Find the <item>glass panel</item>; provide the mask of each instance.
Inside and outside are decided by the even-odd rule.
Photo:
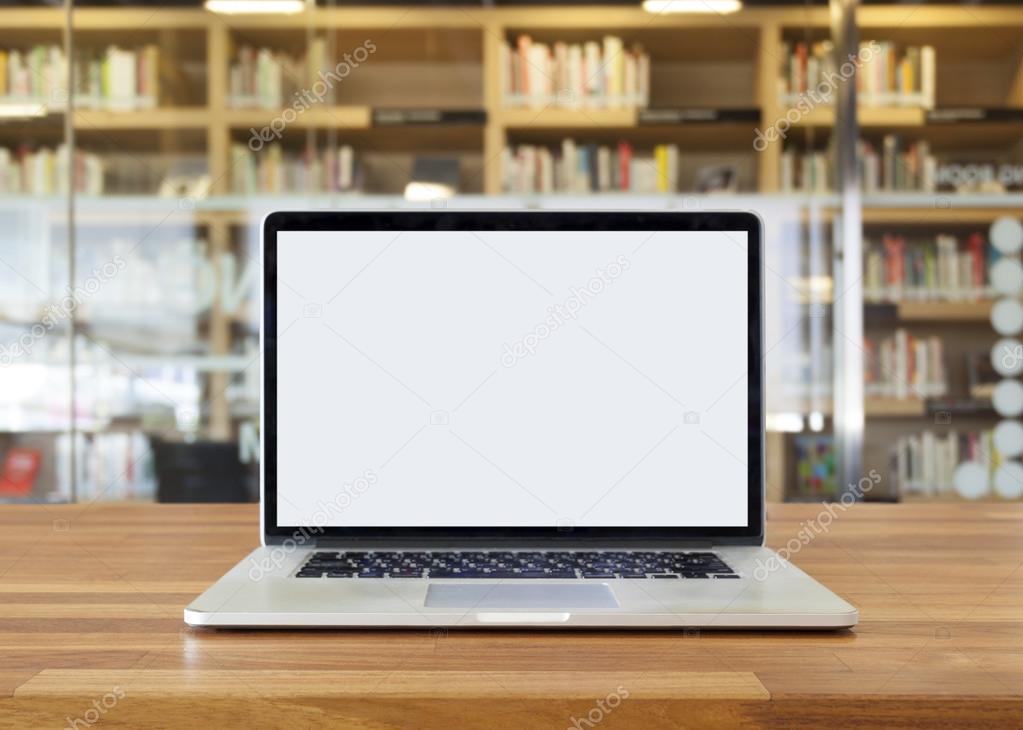
[[[895,81],[925,92],[921,100],[902,90],[861,113],[866,196],[864,202],[864,302],[867,372],[864,468],[880,470],[888,478],[880,498],[904,500],[1017,499],[1023,494],[1023,479],[1019,465],[1018,410],[997,411],[991,400],[998,384],[1011,390],[1018,381],[1012,366],[1000,374],[998,366],[1016,363],[1020,290],[1018,238],[1020,211],[1020,134],[1023,106],[1019,80],[1023,27],[989,22],[986,16],[955,10],[955,27],[942,26],[941,10],[923,8],[920,13],[881,20],[874,14],[861,10],[862,38],[877,40],[877,62],[896,69]],[[1003,226],[1013,244],[999,251],[993,224],[1007,216]],[[991,315],[995,302],[1005,317],[995,326]],[[998,270],[1008,273],[1004,289],[998,290]]]
[[[232,226],[238,220],[234,212],[217,206],[215,192],[225,188],[227,154],[223,86],[212,80],[228,73],[223,49],[221,21],[199,10],[153,16],[149,8],[82,8],[75,13],[73,116],[77,148],[98,166],[95,182],[75,198],[75,285],[91,292],[75,337],[77,409],[86,416],[76,440],[79,449],[78,494],[79,500],[242,501],[255,499],[258,491],[255,475],[258,363],[256,334],[250,320],[253,289],[258,277],[245,250],[237,248]]]
[[[25,24],[0,22],[0,65],[4,70],[0,91],[0,501],[65,501],[73,498],[69,431],[71,422],[70,325],[83,297],[68,287],[68,152],[64,121],[67,66],[62,27],[63,15],[55,12]]]
[[[77,7],[71,54],[64,46],[65,12],[54,7],[0,9],[0,286],[5,372],[0,400],[0,498],[215,498],[207,476],[220,468],[232,498],[252,498],[257,432],[258,223],[267,211],[287,207],[589,207],[694,209],[739,206],[762,211],[767,229],[769,464],[777,498],[817,498],[831,491],[834,303],[832,264],[838,205],[834,190],[834,97],[841,84],[858,84],[864,210],[863,302],[866,368],[864,469],[886,475],[869,499],[1018,498],[1016,360],[1019,339],[1019,254],[1014,220],[1021,216],[1022,23],[993,22],[1005,9],[940,7],[860,8],[856,79],[830,57],[828,15],[799,8],[718,16],[651,14],[634,7],[443,6],[417,9],[325,3],[292,15],[222,15],[186,7],[159,14],[143,6],[101,7]],[[68,154],[64,112],[71,97],[74,152]],[[66,210],[74,187],[72,225]]]

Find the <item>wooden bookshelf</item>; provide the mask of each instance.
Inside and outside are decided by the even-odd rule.
[[[372,133],[388,134],[372,125],[372,109],[398,106],[412,97],[387,95],[386,89],[420,66],[428,67],[424,83],[430,90],[428,97],[483,109],[487,120],[478,143],[483,165],[482,193],[500,194],[500,153],[511,135],[524,131],[583,136],[590,130],[611,137],[653,139],[657,132],[641,129],[635,109],[506,108],[500,96],[497,44],[521,32],[543,39],[588,39],[612,32],[650,49],[656,78],[652,106],[694,99],[760,108],[760,128],[770,125],[787,111],[776,93],[777,50],[785,32],[804,28],[815,37],[827,36],[830,21],[824,8],[749,8],[723,20],[715,15],[656,15],[631,7],[608,7],[596,12],[584,7],[462,8],[356,6],[337,8],[318,8],[287,16],[219,16],[200,9],[80,8],[74,14],[74,29],[101,39],[124,29],[143,27],[148,34],[204,32],[208,104],[202,107],[168,108],[131,112],[75,111],[76,125],[114,130],[206,128],[210,171],[226,170],[231,130],[263,127],[277,110],[231,109],[226,98],[226,76],[233,49],[239,42],[303,44],[314,34],[334,34],[339,50],[355,38],[376,38],[381,51],[366,77],[400,67],[403,73],[391,74],[391,83],[341,86],[340,91],[364,96],[335,106],[308,109],[292,123],[301,130],[368,130],[364,143],[372,147]],[[939,106],[962,103],[1023,107],[1023,64],[991,50],[1000,43],[1023,40],[1023,10],[1009,7],[971,7],[969,14],[954,6],[915,8],[871,5],[858,10],[862,38],[891,38],[904,43],[929,42],[939,50]],[[1,9],[0,45],[11,40],[11,35],[52,34],[63,27],[63,12],[54,8]],[[731,133],[718,146],[748,153],[755,166],[755,193],[777,192],[780,145],[771,145],[761,153],[750,153],[753,123]],[[858,113],[863,129],[928,129],[923,109],[862,107]],[[833,127],[834,109],[818,106],[796,123],[797,128]],[[892,208],[877,211],[867,206],[865,219],[897,222],[920,216],[917,210]],[[682,152],[705,150],[712,135],[696,131],[667,138],[684,145]],[[985,138],[993,134],[1006,146],[1019,136],[1023,122],[986,127]],[[430,150],[430,132],[410,126],[403,131],[408,147]],[[955,145],[967,133],[951,125],[930,132],[942,145]],[[468,65],[478,68],[477,81],[455,80],[456,74],[443,72]],[[937,208],[933,216],[953,219],[955,211]],[[977,73],[981,65],[990,64],[994,74]],[[228,190],[217,183],[211,193],[220,195]],[[959,211],[958,217],[978,216],[977,211]]]
[[[175,201],[144,194],[120,200],[80,200],[76,222],[84,227],[193,220],[216,255],[229,250],[258,224],[251,212],[276,207],[395,207],[402,202],[399,194],[302,194],[243,198],[230,193],[231,146],[271,122],[281,109],[232,108],[228,95],[229,68],[239,44],[303,48],[316,34],[329,38],[338,52],[371,38],[380,48],[363,70],[341,84],[332,99],[299,114],[286,131],[289,144],[323,143],[328,135],[391,160],[394,175],[408,174],[416,155],[434,153],[460,157],[469,193],[486,193],[496,205],[561,205],[563,200],[619,207],[659,199],[667,209],[696,199],[701,207],[726,207],[729,199],[692,196],[684,188],[674,195],[510,196],[501,201],[501,150],[521,142],[555,145],[565,137],[611,143],[620,138],[644,145],[673,142],[686,154],[742,157],[747,183],[743,191],[761,200],[815,208],[813,218],[830,229],[838,203],[836,195],[780,194],[781,142],[754,151],[754,129],[767,129],[788,111],[776,93],[781,42],[804,32],[819,40],[830,31],[827,7],[751,7],[729,16],[651,14],[629,6],[443,7],[368,6],[317,7],[289,16],[218,16],[197,8],[76,8],[73,27],[93,43],[135,43],[121,38],[136,32],[160,41],[161,52],[205,63],[204,88],[161,101],[157,108],[124,112],[79,109],[71,116],[81,144],[96,142],[100,153],[138,152],[147,146],[171,154],[184,150],[206,157],[211,183],[209,196],[182,210]],[[644,124],[637,109],[509,108],[501,95],[500,44],[525,32],[544,42],[560,39],[577,42],[612,34],[643,45],[651,56],[651,108],[756,109],[759,121]],[[937,108],[974,107],[1023,109],[1023,7],[892,6],[859,8],[860,38],[934,45],[937,50]],[[987,226],[998,216],[1023,212],[1023,195],[960,195],[939,192],[866,195],[863,223],[938,231],[944,226]],[[944,153],[963,150],[973,156],[995,150],[1003,158],[1023,162],[1023,122],[933,124],[924,109],[864,107],[857,113],[865,135],[897,134],[925,138]],[[0,8],[0,47],[60,40],[66,16],[61,8]],[[895,307],[899,322],[978,329],[990,316],[991,302],[906,302]],[[382,126],[373,122],[377,110],[430,108],[484,111],[479,124]],[[35,134],[47,146],[60,142],[62,114],[49,114],[44,131],[39,121],[0,123],[0,145],[13,146]],[[866,399],[866,417],[900,424],[915,419],[925,428],[926,404],[921,400]],[[799,143],[825,144],[835,123],[833,109],[821,105],[795,123],[792,135]],[[235,426],[223,391],[228,376],[220,372],[211,384],[210,433],[229,439]],[[208,326],[212,357],[232,353],[232,314],[213,310]],[[200,48],[181,48],[198,37]],[[771,454],[785,452],[774,439]]]

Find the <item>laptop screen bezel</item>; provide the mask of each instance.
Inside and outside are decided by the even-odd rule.
[[[764,529],[764,415],[763,392],[763,276],[762,229],[760,218],[751,212],[587,211],[482,211],[416,210],[400,211],[274,212],[264,219],[262,243],[263,267],[263,302],[262,453],[261,470],[263,543],[277,544],[300,535],[304,541],[348,543],[376,543],[430,545],[486,544],[490,545],[599,543],[664,545],[711,542],[718,544],[763,544]],[[277,526],[277,456],[276,449],[277,405],[276,369],[277,261],[278,233],[306,231],[378,231],[478,230],[523,231],[589,230],[634,231],[725,231],[746,233],[748,264],[748,433],[747,454],[748,476],[747,521],[746,526],[580,527],[388,527],[319,527],[311,525]]]

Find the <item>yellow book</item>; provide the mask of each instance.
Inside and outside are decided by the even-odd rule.
[[[8,89],[7,78],[8,69],[7,68],[7,51],[0,49],[0,96],[5,96],[9,93]]]
[[[669,175],[668,150],[666,145],[657,145],[654,150],[657,173],[657,188],[658,192],[669,192]]]

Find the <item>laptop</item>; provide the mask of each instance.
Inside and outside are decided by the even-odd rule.
[[[760,218],[747,212],[433,211],[274,212],[264,222],[261,544],[184,610],[186,624],[207,627],[659,627],[836,629],[856,624],[858,610],[764,545],[763,246]]]

